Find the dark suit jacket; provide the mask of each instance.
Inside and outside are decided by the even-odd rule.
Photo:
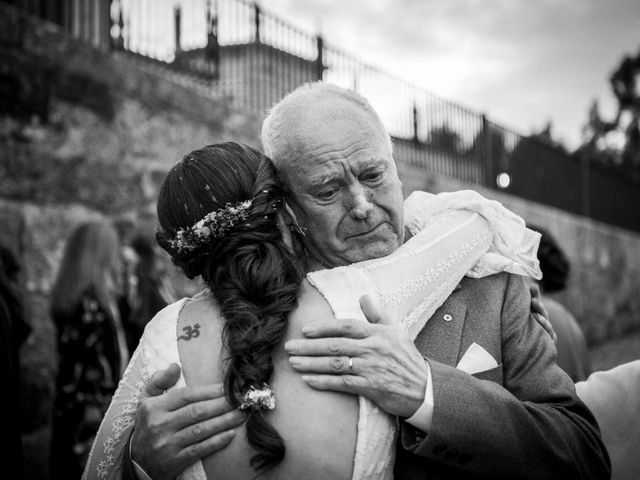
[[[428,436],[401,420],[394,479],[487,478],[507,479],[512,478],[551,479],[610,478],[609,460],[592,414],[576,396],[574,382],[556,365],[556,352],[551,338],[531,316],[529,292],[522,278],[511,274],[499,274],[481,279],[466,278],[428,322],[415,341],[417,347],[429,363],[432,375],[435,403],[432,426]],[[499,367],[473,376],[454,368],[467,349],[475,341],[495,358]]]

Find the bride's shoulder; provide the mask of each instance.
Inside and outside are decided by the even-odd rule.
[[[320,292],[305,279],[301,285],[298,300],[298,307],[289,315],[289,338],[300,336],[301,338],[300,328],[309,322],[327,320],[334,318],[332,310],[329,304]]]
[[[185,303],[179,312],[175,333],[178,350],[185,380],[188,385],[201,385],[218,382],[223,378],[221,357],[225,355],[225,347],[222,341],[222,337],[225,321],[212,294],[208,292],[199,295]]]
[[[192,297],[186,297],[168,305],[159,311],[147,324],[145,328],[144,336],[152,338],[168,331],[173,331],[175,332],[186,312],[191,312],[197,309],[202,310],[204,306],[211,303],[211,296],[206,290]]]
[[[160,331],[166,330],[167,326],[176,323],[180,311],[189,298],[184,298],[168,305],[162,309],[149,321],[145,327],[144,335],[148,337],[153,335]]]

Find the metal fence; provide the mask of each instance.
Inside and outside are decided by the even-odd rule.
[[[600,171],[561,150],[493,123],[482,114],[438,97],[387,72],[367,64],[329,44],[322,37],[299,29],[248,0],[17,0],[27,11],[59,23],[73,36],[103,48],[110,48],[129,53],[141,62],[148,62],[179,74],[211,94],[226,97],[239,108],[262,115],[267,108],[296,87],[308,81],[322,80],[355,90],[367,97],[396,141],[396,160],[412,163],[427,171],[451,176],[463,181],[498,189],[603,221],[640,231],[640,215],[619,215],[618,208],[640,201],[640,186],[623,177]]]
[[[207,79],[211,89],[221,95],[227,95],[236,106],[260,114],[290,91],[305,82],[322,80],[356,90],[369,100],[404,154],[398,160],[411,162],[430,171],[452,176],[464,181],[492,187],[496,186],[493,166],[504,165],[508,154],[515,146],[510,134],[495,135],[499,127],[490,124],[484,116],[436,96],[374,66],[369,65],[325,42],[323,38],[294,27],[255,3],[247,0],[152,0],[118,0],[112,2],[113,46],[136,54],[161,61]],[[506,140],[500,149],[494,145],[498,139]]]

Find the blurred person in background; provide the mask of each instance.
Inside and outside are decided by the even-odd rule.
[[[56,383],[57,394],[54,406],[51,460],[52,478],[80,478],[96,432],[129,359],[129,353],[119,305],[122,293],[121,276],[122,265],[118,237],[113,227],[105,221],[91,221],[80,225],[74,230],[67,242],[58,274],[51,295],[51,313],[58,332],[58,373]]]
[[[613,480],[636,480],[640,473],[640,360],[627,363],[606,371],[592,373],[592,368],[584,335],[573,315],[561,304],[545,295],[565,289],[570,270],[570,263],[552,235],[544,229],[536,226],[529,227],[541,233],[541,239],[538,255],[543,277],[538,283],[543,293],[542,300],[549,314],[549,320],[557,336],[558,364],[577,382],[576,389],[579,396],[594,414],[600,428],[602,439],[610,456]]]
[[[623,364],[607,371],[595,372],[586,380],[576,384],[576,391],[595,416],[600,428],[602,439],[607,449],[611,462],[612,480],[637,480],[640,476],[640,359]]]
[[[167,305],[175,301],[166,284],[166,273],[154,248],[155,240],[153,233],[141,231],[132,238],[131,247],[137,256],[137,260],[133,272],[135,280],[134,293],[132,297],[130,318],[132,326],[131,330],[135,336],[129,344],[130,348],[136,347],[147,323],[152,319],[154,315]]]
[[[542,299],[544,306],[548,312],[550,322],[557,336],[556,346],[558,354],[557,363],[575,382],[584,380],[593,372],[584,335],[578,323],[574,317],[562,304],[546,295],[548,294],[565,290],[570,271],[570,262],[552,235],[546,229],[530,224],[531,229],[537,231],[541,234],[541,238],[538,256],[543,277],[538,283],[543,295]]]
[[[11,250],[0,244],[0,376],[9,384],[9,394],[0,395],[0,411],[4,412],[3,420],[2,451],[6,456],[3,462],[3,471],[8,474],[7,478],[24,479],[22,443],[21,439],[20,406],[19,351],[20,347],[30,332],[30,328],[26,320],[22,293],[18,276],[20,269],[19,264]]]

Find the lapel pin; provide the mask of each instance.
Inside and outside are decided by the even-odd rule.
[[[448,322],[452,321],[452,316],[449,314],[445,314],[443,317],[444,321]]]

